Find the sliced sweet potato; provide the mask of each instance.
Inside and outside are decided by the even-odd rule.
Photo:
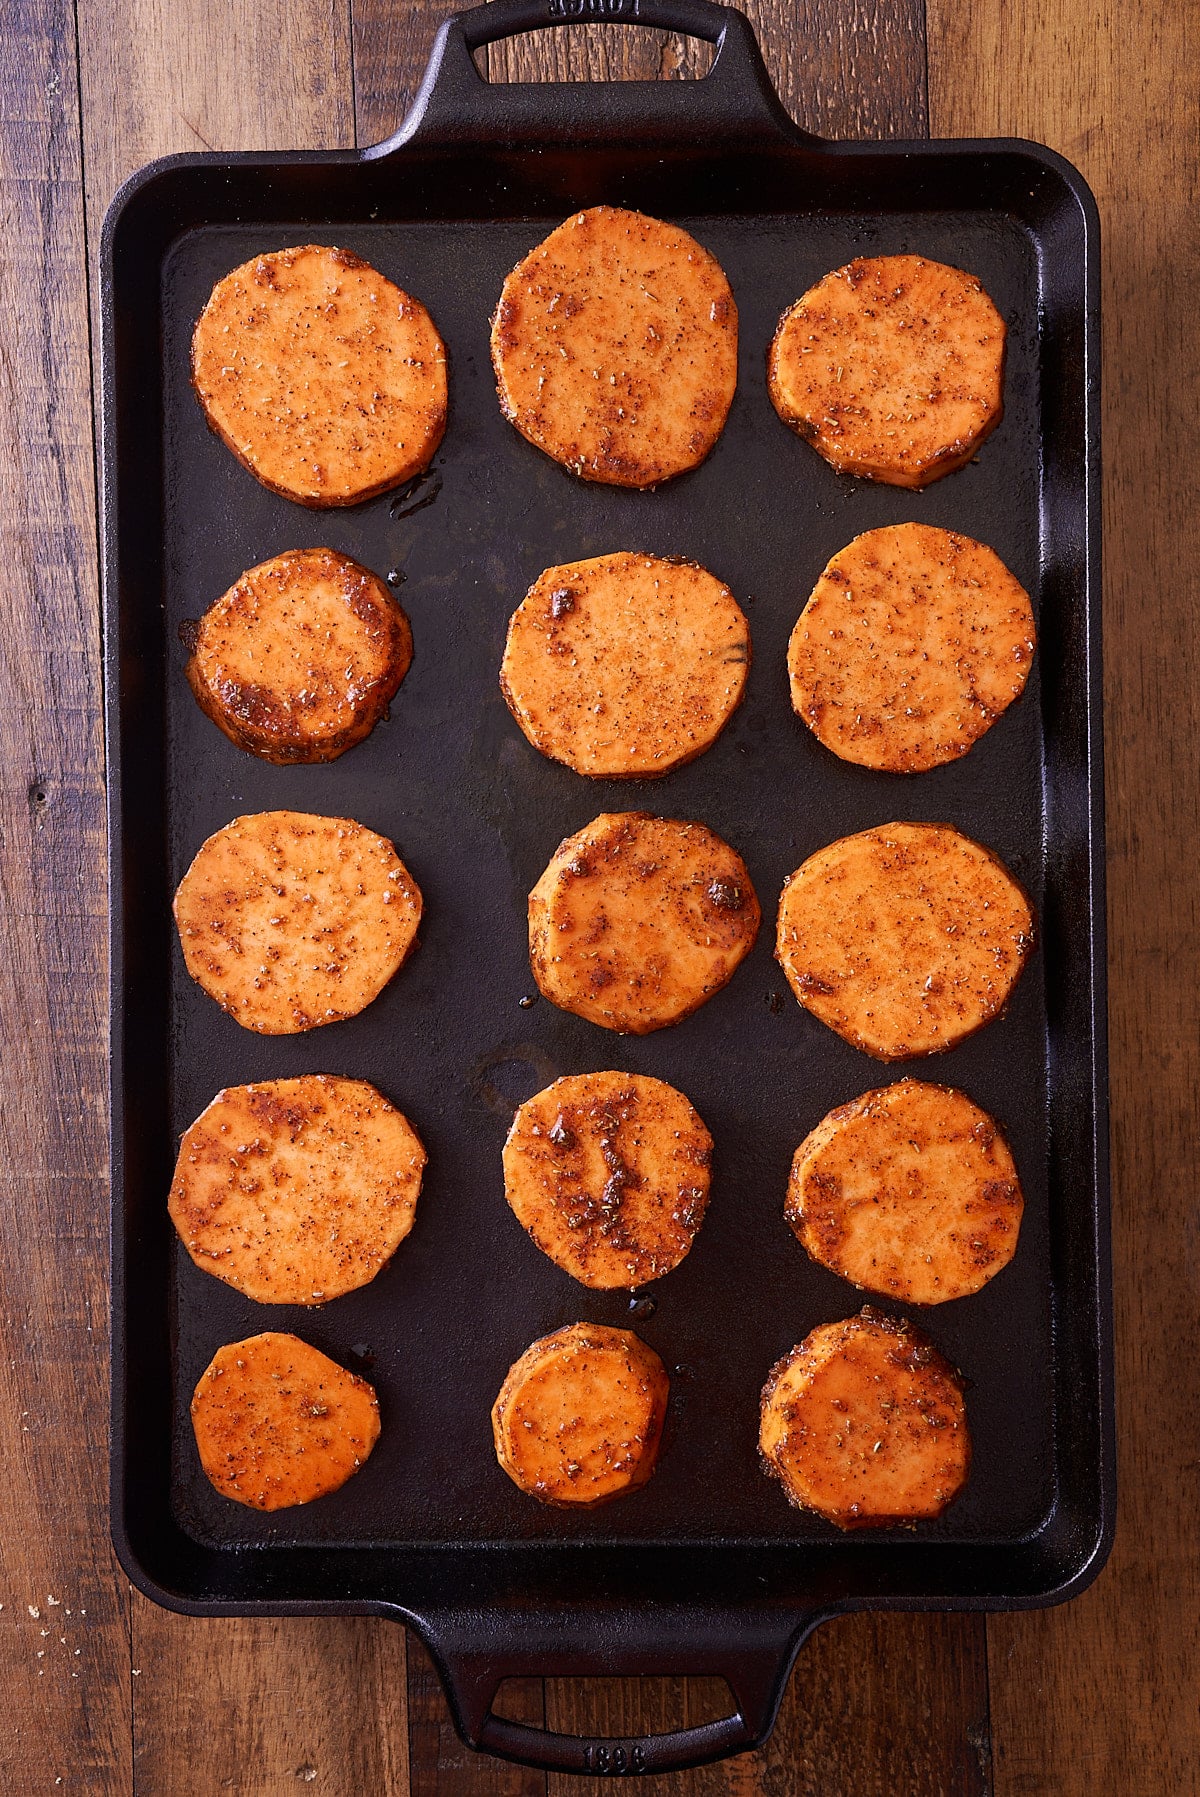
[[[390,842],[356,821],[277,810],[239,817],[207,839],[186,873],[175,896],[174,911],[188,972],[243,1027],[270,1035],[295,1033],[353,1016],[371,1002],[395,974],[413,946],[422,910],[421,894]]]
[[[427,467],[443,436],[448,408],[445,347],[425,307],[347,249],[308,244],[262,255],[238,267],[218,282],[196,325],[192,346],[192,382],[210,425],[247,469],[269,489],[316,509],[352,505],[398,486]]]
[[[703,825],[637,813],[602,814],[562,843],[529,898],[530,961],[539,989],[553,1004],[621,1033],[644,1034],[682,1020],[726,984],[755,941],[760,919],[759,904],[743,861],[723,840]]]
[[[858,1317],[817,1327],[771,1370],[761,1401],[760,1448],[766,1470],[781,1481],[789,1500],[846,1530],[888,1526],[937,1517],[961,1491],[970,1470],[970,1442],[960,1376],[916,1328],[866,1307]]]
[[[636,212],[601,205],[577,213],[549,234],[506,278],[492,325],[491,347],[500,401],[506,416],[528,440],[587,480],[635,488],[647,488],[699,465],[719,437],[735,391],[737,368],[737,310],[729,284],[716,259],[683,229]]]
[[[384,716],[412,661],[412,637],[407,617],[378,576],[330,548],[287,551],[245,572],[196,625],[185,673],[199,705],[233,743],[263,759],[280,764],[331,761],[364,739]]]
[[[521,1490],[548,1505],[587,1507],[607,1502],[643,1485],[653,1473],[666,1411],[670,1382],[659,1356],[630,1331],[579,1322],[535,1341],[509,1370],[491,1413],[495,1447],[500,1466]]]
[[[777,412],[838,471],[907,488],[920,488],[966,464],[1001,419],[1006,324],[974,275],[916,255],[859,258],[825,276],[783,314],[771,347],[768,366],[769,391]]]
[[[517,1110],[503,1153],[506,1197],[512,1210],[538,1247],[569,1275],[593,1289],[632,1288],[665,1275],[686,1256],[701,1225],[708,1203],[713,1138],[687,1099],[672,1086],[652,1077],[616,1072],[564,1076],[526,1102]]]
[[[860,1288],[910,1304],[933,1305],[977,1292],[1014,1257],[1023,1210],[1023,1196],[1012,1156],[997,1123],[959,1090],[905,1079],[836,1108],[809,1134],[794,1156],[785,1210],[789,1225],[812,1258]]]
[[[996,855],[946,824],[892,823],[838,840],[812,855],[786,882],[779,907],[776,955],[799,1002],[848,1041],[877,1059],[889,1061],[948,1049],[985,1024],[1003,1008],[1033,947],[1033,913],[1027,896]]]
[[[369,1283],[411,1230],[427,1154],[408,1120],[366,1081],[310,1075],[224,1089],[183,1135],[169,1198],[169,1213],[194,1263],[261,1303],[320,1304]]]
[[[704,569],[686,560],[622,552],[550,568],[540,576],[510,622],[500,681],[507,702],[527,738],[545,754],[588,776],[662,776],[709,748],[742,698],[750,663],[749,625],[728,588]]]
[[[368,1458],[380,1434],[378,1403],[372,1386],[292,1334],[267,1332],[220,1348],[198,1383],[191,1404],[191,1416],[202,1468],[219,1493],[249,1507],[268,1511],[307,1503],[339,1489]]]
[[[1025,689],[1035,645],[1035,627],[1030,597],[993,550],[967,537],[928,525],[909,523],[868,531],[835,555],[823,572],[790,638],[788,662],[793,707],[825,745],[846,762],[898,772],[918,772],[958,759]]]

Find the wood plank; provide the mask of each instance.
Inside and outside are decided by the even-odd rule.
[[[421,1644],[412,1636],[409,1641],[409,1688],[411,1797],[545,1797],[546,1773],[473,1752],[462,1743],[454,1728],[438,1673]],[[538,1727],[545,1726],[543,1683],[541,1679],[508,1680],[496,1698],[496,1713]]]
[[[405,1790],[409,1784],[404,1631],[369,1619],[257,1621],[195,1620],[173,1616],[137,1596],[132,1609],[134,1789],[154,1797],[241,1791],[252,1797],[294,1791],[307,1781],[341,1797],[358,1797],[363,1790]],[[176,0],[170,9],[115,0],[82,0],[79,10],[88,220],[93,250],[108,199],[120,179],[147,160],[176,150],[344,146],[354,141],[349,11],[317,0]]]
[[[930,0],[931,119],[935,134],[1018,134],[1050,143],[1080,166],[1100,202],[1104,250],[1106,748],[1114,1234],[1120,1501],[1117,1542],[1109,1567],[1089,1593],[1060,1610],[989,1621],[997,1794],[1195,1791],[1200,1754],[1200,1511],[1195,1502],[1200,1371],[1194,1352],[1196,1293],[1195,1161],[1200,1083],[1200,905],[1192,869],[1200,776],[1195,750],[1200,717],[1194,572],[1200,547],[1200,474],[1191,451],[1197,378],[1195,295],[1200,280],[1193,80],[1176,78],[1200,60],[1200,13],[1136,0],[1115,10],[1064,0]]]
[[[0,87],[0,304],[5,340],[0,370],[0,764],[0,961],[5,969],[0,1048],[5,1078],[0,1123],[5,1250],[0,1259],[0,1452],[5,1470],[0,1512],[0,1659],[5,1675],[5,1716],[0,1731],[0,1788],[14,1792],[54,1790],[56,1780],[102,1792],[128,1789],[130,1762],[127,1588],[107,1549],[106,1452],[108,1338],[105,1287],[104,933],[102,744],[83,199],[74,25],[70,0],[18,0],[8,11]]]

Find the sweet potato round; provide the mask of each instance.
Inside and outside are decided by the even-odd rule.
[[[377,575],[328,547],[285,552],[247,571],[204,615],[195,628],[185,672],[198,704],[232,742],[260,758],[277,764],[330,762],[366,737],[384,716],[412,661],[412,636],[407,616]]]
[[[716,259],[683,229],[636,212],[600,205],[577,213],[549,234],[506,278],[492,325],[491,348],[501,407],[524,437],[586,480],[645,489],[699,465],[718,439],[734,395],[737,371],[737,310],[729,284]]]
[[[946,1050],[988,1022],[1005,1005],[1033,947],[1032,905],[1018,883],[993,853],[946,824],[893,823],[840,839],[811,856],[786,882],[779,906],[776,955],[800,1004],[855,1046],[878,1059],[889,1061]]]
[[[742,698],[751,659],[746,617],[727,587],[703,568],[681,559],[620,552],[545,570],[510,620],[501,676],[504,697],[526,737],[545,754],[586,775],[596,777],[661,776],[695,758],[713,743]]]
[[[192,976],[243,1027],[268,1035],[293,1034],[355,1015],[377,996],[412,950],[422,911],[421,895],[391,842],[353,820],[278,810],[238,817],[203,843],[175,893],[174,911],[186,964]]]
[[[843,760],[902,774],[923,771],[962,757],[1023,691],[1031,668],[1036,630],[1029,596],[993,550],[967,537],[928,525],[909,523],[866,532],[833,557],[821,576],[789,639],[788,666],[793,707],[823,744]]]
[[[269,1511],[311,1502],[340,1488],[369,1457],[381,1430],[374,1388],[292,1334],[268,1332],[220,1348],[198,1383],[191,1404],[191,1418],[203,1471],[220,1494],[249,1507]]]
[[[960,1492],[970,1471],[970,1444],[961,1377],[922,1334],[906,1323],[865,1307],[859,1316],[816,1328],[772,1369],[762,1395],[759,1448],[767,1471],[781,1481],[789,1500],[846,1530],[889,1526],[937,1517]]]
[[[644,1485],[654,1470],[669,1394],[669,1378],[658,1355],[630,1331],[579,1322],[535,1341],[509,1370],[491,1413],[498,1463],[520,1489],[547,1505],[589,1507],[610,1501]]]
[[[784,1215],[810,1257],[864,1290],[911,1304],[934,1305],[978,1292],[1015,1254],[1024,1201],[1012,1156],[997,1123],[961,1092],[941,1085],[906,1080],[868,1093],[830,1112],[795,1151]]]
[[[732,848],[703,824],[634,813],[602,814],[562,843],[529,898],[530,961],[539,989],[553,1004],[621,1033],[643,1034],[679,1022],[723,988],[754,944],[760,920],[759,904],[744,863]]]
[[[591,1289],[632,1288],[661,1277],[679,1264],[689,1251],[707,1210],[713,1138],[688,1100],[672,1086],[648,1076],[609,1071],[565,1076],[525,1102],[516,1113],[503,1153],[506,1197],[513,1212],[539,1248],[564,1271]]]
[[[445,347],[425,307],[349,250],[306,245],[263,254],[236,268],[218,282],[197,323],[192,342],[192,383],[211,427],[249,471],[271,490],[313,509],[353,505],[398,486],[427,467],[443,436],[448,408]]]
[[[365,1285],[374,1278],[412,1228],[427,1154],[408,1120],[369,1083],[317,1074],[224,1089],[183,1135],[167,1208],[194,1263],[261,1303],[320,1304]]]
[[[860,258],[826,275],[782,315],[767,362],[769,391],[777,412],[838,471],[906,488],[920,488],[966,464],[1001,419],[1006,326],[978,279],[962,270],[913,255]]]

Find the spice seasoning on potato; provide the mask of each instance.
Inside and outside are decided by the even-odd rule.
[[[964,271],[915,255],[859,258],[823,277],[782,315],[768,358],[768,388],[777,412],[838,471],[907,488],[919,488],[965,465],[1001,420],[1006,324],[977,279]]]
[[[891,823],[838,840],[809,857],[786,881],[779,906],[776,956],[799,1003],[852,1044],[880,1060],[890,1061],[949,1049],[999,1013],[1007,1001],[1033,948],[1034,919],[1029,899],[996,855],[947,824]]]
[[[225,1088],[183,1135],[167,1208],[194,1263],[261,1303],[318,1305],[369,1283],[412,1229],[427,1154],[410,1122],[369,1083],[319,1074]]]
[[[715,258],[680,227],[632,211],[599,205],[577,213],[551,232],[506,278],[492,324],[491,348],[500,402],[506,416],[528,440],[586,480],[643,489],[696,467],[718,439],[733,399],[737,374],[737,310],[728,281]]]
[[[679,1022],[721,989],[753,946],[760,921],[759,904],[744,863],[732,848],[703,824],[634,813],[602,814],[562,843],[529,898],[529,931],[531,967],[542,994],[564,1009],[617,1032],[643,1034]]]
[[[707,1210],[713,1138],[687,1099],[667,1083],[647,1076],[609,1071],[565,1076],[525,1102],[516,1113],[503,1153],[506,1200],[538,1247],[565,1272],[592,1289],[634,1288],[665,1275],[681,1262],[690,1249]]]
[[[921,772],[962,757],[1023,691],[1032,665],[1036,634],[1030,597],[992,549],[960,534],[914,522],[865,532],[830,560],[792,632],[787,656],[792,706],[823,744],[841,759],[872,768],[904,773]]]
[[[660,1357],[630,1331],[578,1322],[534,1342],[508,1371],[492,1411],[493,1440],[500,1466],[520,1489],[547,1505],[589,1507],[610,1501],[643,1486],[654,1471],[666,1410],[670,1382]]]
[[[348,249],[308,244],[263,254],[236,268],[217,283],[194,329],[191,380],[211,428],[262,485],[305,506],[322,508],[352,505],[395,488],[426,468],[443,437],[447,408],[446,349],[425,307]]]
[[[367,1460],[380,1434],[379,1407],[373,1387],[297,1337],[287,1333],[267,1332],[220,1348],[198,1383],[191,1404],[191,1418],[203,1471],[220,1494],[249,1507],[268,1511],[307,1503],[338,1490]]]
[[[355,1015],[369,1004],[393,977],[413,947],[422,912],[421,895],[391,842],[353,820],[278,810],[236,818],[203,843],[175,893],[174,912],[189,974],[243,1027],[269,1035],[297,1033]]]
[[[903,1080],[835,1108],[806,1138],[794,1156],[785,1208],[786,1219],[811,1258],[863,1289],[910,1304],[934,1305],[978,1292],[1016,1253],[1024,1199],[1012,1155],[996,1122],[959,1090],[912,1080]]]
[[[898,1525],[938,1517],[963,1488],[970,1468],[970,1444],[961,1377],[919,1330],[866,1306],[857,1317],[817,1327],[773,1367],[761,1397],[760,1450],[765,1470],[781,1482],[790,1501],[847,1530]]]
[[[381,579],[349,558],[327,548],[287,551],[245,572],[192,628],[186,676],[199,705],[233,743],[262,759],[279,764],[329,762],[363,740],[384,716],[412,662],[412,637],[408,619]]]

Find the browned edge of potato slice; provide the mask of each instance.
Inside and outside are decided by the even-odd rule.
[[[768,385],[775,410],[839,472],[907,488],[920,488],[966,464],[1002,419],[1006,325],[976,276],[914,254],[859,258],[823,277],[783,314],[768,355]]]
[[[1030,597],[993,550],[961,534],[916,522],[864,532],[830,559],[793,631],[787,653],[792,706],[823,744],[841,759],[875,769],[912,774],[950,762],[965,754],[1025,689],[1037,637]]]
[[[588,1507],[606,1503],[646,1484],[654,1469],[666,1413],[670,1382],[660,1357],[632,1332],[590,1323],[574,1323],[534,1342],[508,1371],[492,1411],[494,1444],[500,1466],[522,1491],[548,1505]]]
[[[275,764],[329,762],[366,738],[384,716],[411,664],[413,648],[409,620],[382,580],[352,559],[326,547],[284,552],[248,570],[187,631],[186,678],[201,709],[236,746]]]
[[[193,1262],[261,1304],[322,1304],[371,1282],[412,1229],[427,1153],[408,1120],[368,1082],[320,1074],[224,1088],[183,1135],[168,1201],[169,1214]]]
[[[620,552],[546,569],[509,621],[500,688],[525,737],[543,753],[590,777],[658,777],[694,759],[712,745],[743,697],[750,661],[749,626],[730,590],[711,573],[684,558]]]
[[[368,1458],[380,1434],[379,1406],[373,1387],[291,1333],[268,1332],[220,1347],[197,1384],[191,1404],[191,1415],[201,1466],[218,1493],[253,1509],[268,1511],[307,1503],[338,1490]]]
[[[960,1492],[969,1474],[971,1450],[961,1376],[914,1326],[865,1306],[859,1316],[817,1327],[772,1368],[761,1397],[760,1450],[765,1470],[780,1481],[790,1501],[845,1530],[906,1524],[938,1517]]]
[[[729,845],[703,824],[633,812],[603,814],[562,842],[529,898],[530,963],[540,992],[554,1004],[616,1032],[642,1034],[679,1022],[722,988],[754,944],[760,921],[760,906],[743,861]]]
[[[1005,1005],[1033,948],[1034,918],[1029,898],[997,855],[945,823],[896,822],[840,839],[811,855],[784,885],[778,916],[776,956],[799,1003],[853,1045],[880,1060],[890,1061],[947,1050],[995,1017]]]
[[[566,1273],[592,1289],[634,1288],[669,1273],[688,1254],[708,1207],[713,1138],[688,1100],[672,1086],[650,1076],[608,1071],[564,1076],[519,1106],[502,1153],[508,1205],[539,1249]]]
[[[1024,1201],[1013,1157],[997,1123],[959,1090],[908,1079],[871,1091],[831,1111],[795,1151],[784,1216],[811,1258],[862,1289],[909,1304],[934,1305],[976,1293],[1008,1263],[1016,1251]]]
[[[210,426],[245,467],[267,488],[312,509],[353,505],[393,489],[425,469],[442,440],[447,416],[446,351],[427,309],[348,249],[310,244],[262,254],[234,269],[217,283],[195,326],[191,357],[192,383]]]
[[[715,258],[680,227],[636,212],[604,205],[578,212],[550,233],[507,275],[492,323],[491,350],[501,408],[525,438],[587,481],[646,489],[697,466],[716,444],[732,402],[737,378],[737,308],[727,278]]]
[[[421,895],[391,842],[354,820],[277,810],[238,817],[208,838],[198,851],[175,895],[174,912],[188,972],[242,1026],[266,1035],[293,1034],[356,1015],[380,993],[413,948],[422,910]]]

